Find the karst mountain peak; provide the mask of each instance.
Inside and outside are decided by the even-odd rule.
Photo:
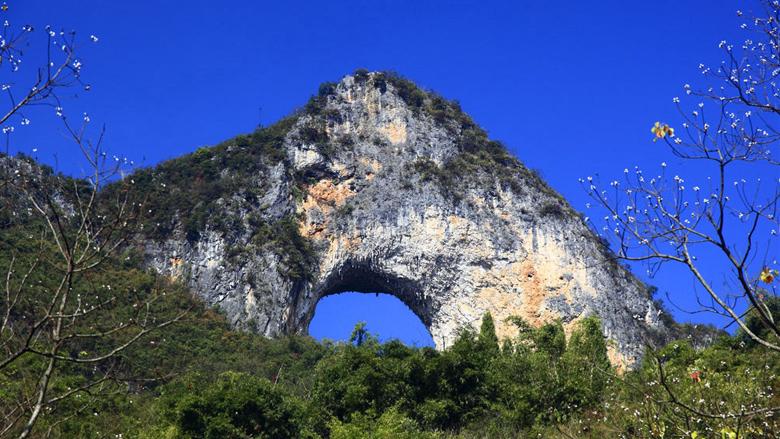
[[[658,310],[645,286],[620,265],[564,199],[479,127],[457,104],[392,73],[357,71],[336,83],[325,83],[302,109],[272,125],[136,173],[136,180],[148,189],[154,208],[148,223],[144,248],[148,264],[161,272],[185,280],[201,298],[225,311],[233,326],[272,336],[306,332],[317,302],[324,296],[349,291],[390,293],[402,300],[427,326],[438,349],[449,346],[463,327],[475,327],[487,311],[495,318],[498,337],[511,337],[518,330],[509,317],[518,316],[534,325],[560,319],[568,329],[585,316],[597,315],[602,319],[604,334],[613,341],[610,354],[614,363],[631,364],[641,357],[644,344],[667,337],[669,329],[658,318]]]

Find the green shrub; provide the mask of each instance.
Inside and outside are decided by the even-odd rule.
[[[369,72],[367,69],[363,68],[358,68],[353,72],[353,76],[357,82],[364,82],[368,80],[369,76]]]
[[[301,403],[267,380],[240,373],[229,372],[223,374],[213,383],[198,392],[183,394],[168,413],[168,424],[154,427],[156,431],[175,431],[177,437],[190,438],[242,438],[246,437],[263,438],[298,438],[307,435],[306,421]]]
[[[565,213],[563,209],[558,201],[545,201],[540,208],[539,213],[542,217],[550,216],[559,218],[564,217]]]
[[[355,413],[347,423],[334,419],[329,423],[330,439],[416,439],[437,438],[442,436],[433,432],[428,432],[421,430],[418,424],[395,408],[391,408],[377,417],[369,414]]]

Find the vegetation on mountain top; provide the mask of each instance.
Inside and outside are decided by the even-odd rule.
[[[194,241],[199,239],[208,219],[212,229],[226,233],[235,233],[234,224],[225,223],[226,218],[223,214],[223,197],[239,196],[241,201],[252,204],[257,202],[267,188],[263,186],[263,176],[269,168],[284,160],[286,155],[282,146],[284,138],[296,120],[294,115],[248,135],[241,135],[212,147],[203,147],[190,154],[164,162],[152,168],[140,169],[132,175],[138,192],[145,195],[149,212],[145,221],[144,233],[151,238],[158,239],[169,238],[180,221],[187,239]]]

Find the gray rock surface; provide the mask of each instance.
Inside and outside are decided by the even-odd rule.
[[[222,161],[254,152],[258,158],[228,165],[210,179],[222,182],[219,194],[196,205],[205,215],[196,234],[186,235],[185,223],[196,211],[179,210],[167,233],[145,242],[149,264],[161,272],[185,279],[206,302],[222,308],[234,326],[271,336],[306,332],[319,299],[343,291],[384,292],[400,298],[428,327],[438,348],[450,346],[462,326],[477,326],[485,311],[493,313],[499,337],[511,337],[516,329],[504,319],[515,314],[536,325],[560,318],[568,332],[581,317],[596,314],[602,318],[604,334],[611,340],[610,355],[614,363],[630,365],[640,357],[645,343],[668,333],[645,286],[615,262],[574,210],[539,178],[492,141],[454,104],[418,89],[405,80],[383,73],[357,72],[335,84],[326,84],[305,109],[288,119],[276,150],[257,153],[258,144],[240,138],[178,160],[153,170],[154,185],[166,185],[161,199],[189,190],[169,172],[170,167]]]

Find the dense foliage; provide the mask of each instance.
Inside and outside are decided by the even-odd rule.
[[[311,374],[299,365],[302,353],[289,352],[294,362],[274,368],[243,369],[243,373],[204,374],[196,370],[204,365],[203,357],[198,360],[199,365],[160,389],[162,395],[150,404],[150,413],[159,413],[144,434],[151,436],[167,434],[177,437],[201,437],[211,431],[240,431],[250,436],[271,430],[252,430],[264,425],[296,432],[293,436],[304,434],[340,437],[363,437],[368,431],[381,438],[393,434],[419,436],[423,431],[433,434],[451,434],[485,424],[511,432],[566,420],[601,400],[611,375],[605,343],[596,318],[585,320],[570,338],[578,344],[567,347],[562,327],[558,322],[534,330],[519,321],[525,330],[519,338],[499,346],[490,317],[486,316],[480,333],[464,330],[451,348],[441,352],[428,348],[410,348],[397,341],[381,343],[362,326],[356,328],[348,344],[307,344],[309,359],[318,358]],[[291,338],[286,340],[264,341],[268,345],[294,345],[303,339]],[[260,365],[271,359],[255,358]],[[220,355],[213,354],[215,363]]]

